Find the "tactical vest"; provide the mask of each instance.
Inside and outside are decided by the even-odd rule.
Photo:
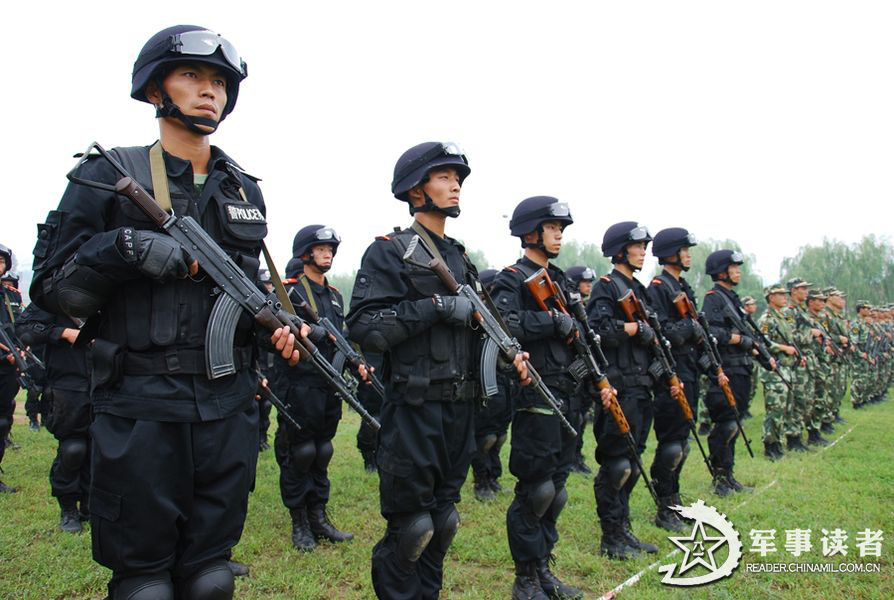
[[[158,282],[142,277],[126,282],[109,301],[101,314],[97,337],[127,350],[123,366],[126,374],[205,374],[203,350],[207,322],[218,293],[212,280],[200,274],[195,278]],[[185,191],[174,179],[167,178],[173,214],[193,217],[243,270],[249,278],[256,279],[259,267],[258,254],[260,243],[267,231],[266,221],[258,208],[243,200],[241,174],[233,164],[226,163],[226,174],[221,178],[219,173],[209,173],[203,196],[207,198],[207,204],[199,215],[199,196],[192,186]],[[129,226],[141,230],[158,230],[137,206],[126,197],[116,195],[114,207],[107,215],[106,230]],[[154,194],[153,180],[148,149],[144,147],[125,147],[111,151],[142,186]],[[244,312],[238,323],[235,338],[237,369],[250,367],[253,353],[251,342],[252,319]]]
[[[636,341],[634,337],[628,337],[625,343],[616,346],[606,345],[604,349],[609,365],[606,373],[613,382],[620,381],[624,387],[634,387],[651,386],[655,382],[649,374],[649,367],[653,359],[649,348]],[[607,277],[614,294],[614,307],[615,313],[623,322],[624,316],[618,304],[618,300],[631,288],[624,279],[613,270]],[[642,303],[646,301],[645,295],[641,291],[638,295],[636,290],[632,290]]]
[[[395,389],[406,397],[407,402],[467,400],[477,396],[477,381],[478,361],[481,345],[481,335],[467,327],[450,326],[438,321],[425,331],[390,349],[386,370]],[[409,290],[406,300],[413,301],[432,297],[437,294],[447,296],[453,295],[454,291],[446,288],[437,275],[429,270],[407,264],[406,271]],[[457,282],[473,284],[477,281],[477,270],[464,253],[462,258],[463,272],[452,272]],[[412,238],[418,233],[412,229],[408,229],[388,235],[399,255],[403,255]]]

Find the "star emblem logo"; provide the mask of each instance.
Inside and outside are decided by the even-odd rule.
[[[682,574],[700,564],[713,573],[717,568],[714,553],[728,540],[724,536],[710,536],[706,534],[703,522],[697,520],[689,536],[672,536],[667,538],[684,552],[683,562],[679,567],[678,573]]]

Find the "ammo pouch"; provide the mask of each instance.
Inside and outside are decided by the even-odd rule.
[[[120,380],[123,373],[123,351],[122,347],[109,341],[97,338],[90,345],[86,354],[87,367],[90,378],[90,390],[91,394],[98,388],[107,386]]]
[[[123,373],[127,375],[207,375],[205,349],[172,348],[161,352],[138,352],[128,351],[123,354]],[[252,365],[253,355],[253,348],[250,346],[234,347],[234,361],[236,372],[248,368]]]
[[[653,360],[650,364],[647,370],[653,379],[657,382],[665,375],[665,371],[663,366],[661,362],[657,360]]]
[[[707,373],[711,371],[712,363],[710,358],[707,353],[702,353],[698,360],[698,365],[702,371]]]
[[[589,373],[589,371],[585,362],[581,357],[577,357],[568,367],[568,372],[574,380],[578,387],[583,384]]]

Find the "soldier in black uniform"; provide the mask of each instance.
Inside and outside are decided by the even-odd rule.
[[[398,599],[437,598],[442,585],[444,558],[460,523],[456,508],[474,450],[474,401],[480,396],[477,374],[481,336],[470,328],[472,304],[445,287],[433,272],[405,264],[401,258],[413,236],[418,234],[441,256],[457,281],[472,283],[478,274],[460,243],[444,234],[446,218],[459,216],[460,187],[470,172],[466,158],[455,144],[428,142],[412,147],[397,160],[392,185],[394,197],[406,202],[415,220],[410,228],[377,238],[365,253],[355,281],[348,321],[351,338],[364,349],[384,354],[382,379],[386,389],[376,458],[379,468],[381,513],[388,522],[385,536],[375,545],[372,555],[372,580],[377,597]],[[515,367],[526,377],[519,362]]]
[[[45,421],[47,428],[58,441],[57,453],[50,470],[51,492],[59,503],[61,511],[60,527],[64,532],[77,533],[82,530],[81,522],[89,517],[87,502],[90,482],[89,431],[91,420],[85,344],[76,344],[80,331],[80,325],[68,316],[49,313],[33,303],[25,309],[17,323],[16,331],[23,344],[33,347],[39,345],[46,347],[47,388],[44,393],[52,400],[50,418]]]
[[[724,307],[728,305],[735,311],[741,311],[742,305],[734,289],[741,279],[740,265],[745,261],[741,252],[722,248],[707,256],[705,270],[714,282],[714,287],[705,294],[703,309],[712,335],[716,338],[723,368],[737,404],[745,405],[750,391],[750,374],[753,363],[753,340],[745,332],[737,330],[724,314]],[[733,410],[729,405],[716,379],[711,377],[706,402],[713,424],[708,440],[711,464],[714,471],[714,492],[724,497],[734,491],[753,491],[750,487],[743,485],[733,477],[735,442],[738,435],[738,429]]]
[[[576,443],[576,455],[572,467],[572,472],[591,475],[592,471],[586,463],[582,450],[587,422],[592,420],[590,415],[594,404],[591,391],[582,387],[576,394],[576,400],[579,408],[576,428],[578,432]],[[595,278],[595,272],[592,268],[584,266],[571,266],[566,271],[566,276],[575,292],[580,293],[583,306],[587,306]]]
[[[9,348],[0,347],[0,465],[4,456],[7,444],[7,439],[11,430],[16,403],[15,399],[19,389],[14,356]],[[12,328],[22,311],[22,299],[18,291],[5,285],[0,285],[0,327]],[[13,269],[12,251],[0,243],[0,277]],[[16,489],[0,481],[0,493],[14,493]]]
[[[606,375],[618,394],[618,401],[626,417],[640,454],[644,451],[652,421],[652,390],[654,380],[649,370],[652,359],[649,348],[655,334],[646,322],[627,322],[617,301],[630,290],[647,308],[648,304],[646,288],[634,277],[634,273],[642,268],[648,243],[652,240],[647,228],[634,222],[620,222],[608,228],[601,243],[603,255],[611,258],[614,268],[609,275],[601,277],[594,285],[587,309],[590,324],[601,337],[605,354],[609,364]],[[629,517],[629,499],[640,473],[609,411],[600,411],[593,428],[597,443],[596,460],[600,467],[594,482],[595,498],[602,531],[601,553],[613,559],[626,559],[643,551],[657,553],[657,547],[639,540],[631,531]]]
[[[277,378],[282,382],[285,393],[282,399],[302,429],[297,431],[281,414],[277,416],[278,424],[274,445],[276,458],[280,468],[280,492],[284,504],[289,510],[292,521],[292,543],[296,549],[312,552],[320,539],[341,542],[353,539],[353,534],[341,532],[330,523],[326,509],[330,494],[328,466],[334,451],[332,443],[342,414],[341,399],[309,365],[300,364],[292,369],[281,360],[275,366]],[[340,292],[328,283],[325,274],[330,269],[341,240],[335,230],[319,223],[301,228],[296,234],[293,243],[293,256],[302,259],[303,269],[296,277],[285,280],[288,291],[294,289],[318,315],[329,319],[336,328],[342,328],[344,320],[344,303]],[[324,334],[314,339],[324,357],[331,362],[336,353],[335,347]]]
[[[508,429],[512,419],[514,400],[518,387],[516,378],[497,372],[498,392],[480,403],[476,408],[475,426],[476,452],[472,459],[472,467],[474,482],[473,491],[479,501],[493,501],[503,489],[499,482],[502,471],[500,452],[508,437]],[[480,280],[483,286],[490,291],[497,273],[495,269],[488,269],[480,272]]]
[[[39,229],[31,296],[40,307],[55,313],[90,318],[82,331],[92,339],[88,356],[94,419],[92,426],[90,510],[94,560],[112,570],[109,597],[136,600],[151,598],[230,599],[235,585],[227,560],[242,533],[249,491],[253,484],[258,451],[254,324],[248,314],[242,314],[234,339],[235,374],[209,380],[205,371],[205,329],[217,292],[214,282],[175,240],[157,228],[129,199],[73,183]],[[233,109],[246,68],[230,41],[201,27],[181,25],[160,31],[145,44],[134,65],[131,97],[155,105],[161,142],[150,147],[117,148],[113,151],[142,185],[178,215],[190,215],[229,253],[249,278],[256,279],[261,241],[266,234],[265,205],[255,178],[246,174],[221,150],[210,145],[207,137]],[[81,164],[79,177],[113,185],[120,177],[107,161],[94,158]],[[297,364],[294,337],[283,327],[270,338],[284,357]]]
[[[378,432],[365,420],[361,420],[356,439],[357,447],[361,454],[366,472],[377,473],[376,456],[378,445]],[[380,420],[383,400],[371,385],[362,385],[358,387],[357,394],[358,399],[364,408],[376,419]],[[382,353],[366,351],[364,357],[369,365],[377,372],[381,373],[384,359]]]
[[[695,237],[684,228],[668,228],[658,232],[653,240],[652,253],[664,267],[661,273],[653,279],[648,289],[650,304],[657,314],[664,335],[671,344],[677,372],[693,415],[698,415],[699,351],[697,345],[703,342],[705,333],[701,326],[690,318],[681,317],[673,301],[683,292],[695,305],[696,299],[692,288],[681,274],[691,267],[690,247],[697,245]],[[684,526],[677,513],[668,507],[682,504],[679,492],[679,477],[690,450],[688,442],[690,431],[689,426],[677,401],[672,397],[666,385],[659,385],[656,389],[654,405],[654,427],[658,444],[650,472],[661,506],[656,513],[655,522],[657,526],[672,531],[682,531]]]
[[[581,591],[563,583],[550,570],[549,563],[552,551],[558,540],[557,520],[567,501],[568,496],[565,486],[576,452],[576,440],[561,424],[559,417],[532,389],[522,389],[517,397],[513,416],[509,470],[518,478],[513,501],[507,510],[507,527],[509,546],[515,565],[516,577],[512,593],[513,599],[544,598],[583,598]],[[567,369],[575,358],[570,339],[577,331],[573,318],[553,307],[549,312],[542,309],[523,282],[545,267],[553,282],[567,294],[568,284],[564,272],[548,262],[559,255],[564,228],[573,223],[568,205],[548,196],[537,196],[523,200],[514,210],[510,223],[510,233],[520,239],[525,255],[496,276],[493,287],[493,298],[512,334],[530,354],[532,364],[562,406],[563,412],[573,425],[578,413],[574,393],[577,384]]]

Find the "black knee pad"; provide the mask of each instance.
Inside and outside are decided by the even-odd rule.
[[[666,472],[674,471],[679,465],[683,458],[683,448],[680,441],[660,442],[657,448],[654,460],[659,467],[661,471]]]
[[[446,553],[452,543],[460,524],[460,516],[454,505],[449,510],[436,516],[434,524],[434,535],[431,542],[442,552]]]
[[[234,575],[225,561],[215,561],[205,566],[184,583],[182,596],[183,600],[232,600],[235,590]]]
[[[494,448],[498,453],[502,447],[508,439],[508,433],[503,433],[497,437]]]
[[[290,457],[293,465],[296,470],[300,472],[308,472],[317,455],[317,448],[315,444],[311,439],[300,443],[291,448]]]
[[[557,520],[567,502],[568,498],[567,490],[564,487],[556,493],[554,498],[545,515],[546,518],[554,522]]]
[[[330,441],[326,441],[316,446],[316,455],[315,464],[318,469],[325,470],[332,458],[334,451],[333,445]]]
[[[680,461],[677,466],[678,471],[683,465],[686,461],[690,452],[690,446],[687,439],[682,442],[682,456]]]
[[[415,563],[421,555],[430,542],[434,534],[435,530],[430,513],[418,513],[411,516],[406,527],[402,528],[397,545],[398,557],[407,562]]]
[[[0,435],[1,433],[5,439],[6,434],[11,430],[12,422],[10,418],[4,416],[0,416]]]
[[[140,576],[123,579],[116,583],[114,591],[110,596],[111,600],[174,600],[174,587],[168,572],[156,574]]]
[[[615,457],[608,460],[605,465],[607,472],[609,481],[616,490],[620,490],[633,474],[633,469],[630,460],[625,457]]]
[[[721,422],[716,425],[719,429],[721,439],[728,443],[733,440],[738,432],[737,424],[735,420],[730,420]]]
[[[78,437],[74,438],[68,438],[60,442],[59,449],[61,465],[66,471],[73,472],[78,471],[86,458],[88,448],[86,439]]]
[[[556,492],[553,480],[549,479],[529,487],[528,498],[529,506],[531,510],[538,518],[542,518],[555,499]]]
[[[494,434],[488,434],[479,440],[479,449],[482,453],[486,453],[490,451],[492,447],[496,444],[497,440],[497,436]]]

